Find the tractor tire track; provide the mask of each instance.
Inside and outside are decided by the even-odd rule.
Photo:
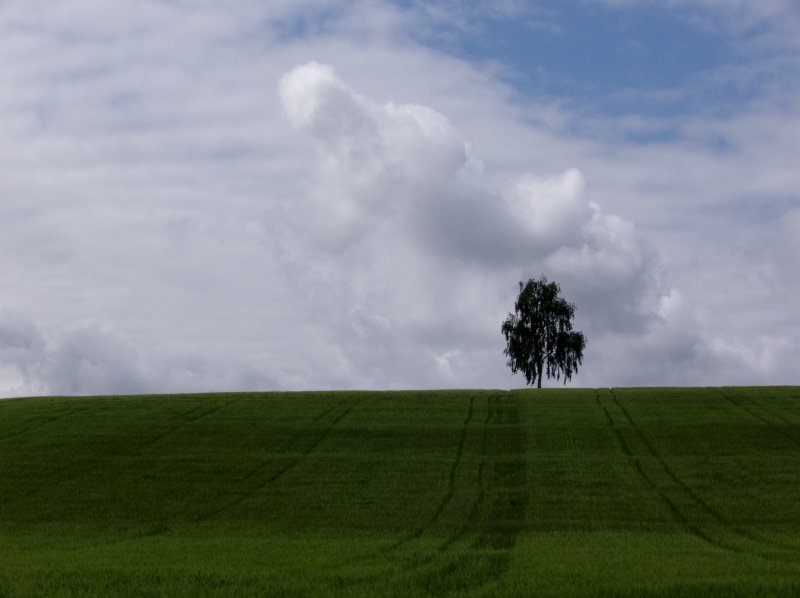
[[[523,527],[527,497],[525,469],[526,429],[521,420],[518,399],[508,400],[504,391],[488,395],[474,395],[470,400],[448,476],[447,489],[431,515],[423,524],[394,543],[365,555],[353,556],[337,563],[333,570],[357,562],[363,565],[367,560],[376,563],[378,569],[360,577],[356,584],[362,584],[388,575],[404,586],[416,589],[408,592],[438,595],[453,592],[466,570],[477,588],[502,577],[509,567],[517,536]],[[457,482],[458,472],[464,467],[468,441],[470,448],[479,437],[480,457],[475,482],[478,492],[463,523],[438,545],[409,553],[400,550],[421,538],[436,525],[462,487]],[[488,401],[486,417],[476,423],[476,399],[486,396]],[[385,561],[393,553],[404,561],[394,571]]]
[[[488,547],[508,552],[513,549],[517,537],[523,526],[528,502],[528,495],[526,486],[527,472],[527,461],[525,455],[527,440],[527,429],[522,421],[518,399],[505,395],[499,400],[496,415],[498,427],[492,428],[496,435],[493,447],[495,454],[491,483],[495,496],[489,508],[485,525],[474,545],[477,549]]]
[[[635,422],[626,408],[619,401],[613,389],[610,389],[612,400],[619,408],[630,425],[634,429],[649,453],[656,459],[669,478],[682,489],[685,494],[689,497],[713,518],[723,525],[729,526],[722,515],[715,510],[705,501],[700,497],[682,480],[676,475],[666,462],[663,457],[654,446],[641,429]]]
[[[181,429],[189,426],[209,416],[222,410],[241,398],[237,397],[220,404],[215,405],[209,408],[201,402],[201,404],[181,415],[181,420],[175,425],[136,447],[136,451],[138,452],[157,443]],[[200,411],[199,415],[193,416]],[[204,402],[210,399],[203,399]]]
[[[328,437],[336,425],[343,419],[352,412],[352,411],[362,400],[358,399],[351,404],[334,419],[313,442],[311,445],[301,452],[299,456],[277,471],[268,477],[266,481],[256,488],[254,493],[262,489],[267,485],[276,481],[303,461]]]
[[[780,426],[776,425],[760,414],[757,410],[761,409],[788,425],[796,425],[781,415],[774,412],[757,403],[750,397],[746,395],[742,396],[737,396],[737,399],[746,399],[753,407],[749,407],[740,403],[731,396],[718,388],[711,389],[719,395],[730,404],[745,412],[752,417],[766,425],[769,429],[775,432],[796,446],[800,448],[800,440],[790,434]],[[798,546],[792,544],[766,539],[758,535],[751,535],[757,541],[775,547],[785,551],[798,551]]]
[[[747,394],[745,395],[737,395],[738,398],[747,400],[755,409],[765,412],[771,416],[790,426],[797,426],[799,422],[795,419],[790,419],[771,406],[769,407],[760,402],[755,400],[751,395]],[[722,389],[715,389],[721,394],[722,394]],[[794,397],[795,401],[799,397]]]
[[[65,412],[61,412],[55,415],[42,418],[37,418],[37,421],[32,425],[22,430],[18,430],[4,436],[0,437],[0,442],[3,442],[7,440],[33,432],[49,425],[61,419],[75,415],[90,409],[92,405],[88,405],[84,407],[76,409],[69,409]]]
[[[282,453],[290,452],[290,449],[300,443],[303,437],[308,436],[308,429],[314,426],[319,422],[324,421],[328,415],[341,407],[335,402],[322,412],[315,416],[309,423],[308,427],[300,430],[291,436],[291,438],[281,445],[277,452]],[[245,482],[259,474],[270,465],[273,461],[264,461],[257,467],[238,480],[239,484]]]
[[[428,520],[411,533],[399,540],[389,548],[395,550],[420,537],[435,524],[455,494],[455,481],[458,468],[461,463],[462,458],[467,435],[467,429],[473,417],[474,409],[475,395],[472,395],[469,402],[467,414],[462,426],[458,445],[455,457],[449,471],[448,478],[448,485],[445,494]]]
[[[659,496],[662,501],[667,507],[674,519],[688,532],[704,542],[718,548],[742,554],[742,550],[722,544],[707,534],[699,527],[693,524],[683,513],[674,502],[645,471],[640,459],[635,456],[629,445],[625,440],[620,430],[606,407],[600,400],[599,391],[595,390],[595,401],[602,410],[610,427],[613,431],[620,445],[623,452],[632,462],[639,476],[650,490]]]
[[[253,487],[247,490],[232,500],[214,509],[201,514],[193,520],[197,522],[204,521],[227,510],[233,509],[271,484],[277,481],[287,473],[302,463],[330,434],[336,425],[349,414],[363,399],[356,399],[348,405],[314,438],[312,442],[295,457]],[[309,430],[313,428],[314,424],[324,420],[326,416],[341,407],[335,403],[311,421],[309,427],[299,432],[283,445],[280,453],[286,453],[308,435]],[[271,465],[274,461],[266,461],[239,480],[239,484],[244,483],[260,474]]]
[[[526,484],[526,427],[521,420],[519,400],[505,393],[489,396],[489,409],[483,425],[483,436],[481,442],[482,459],[478,474],[479,493],[464,524],[438,548],[437,553],[411,563],[405,571],[405,580],[429,595],[441,595],[456,591],[468,570],[473,591],[502,578],[508,570],[518,534],[523,530],[528,499]],[[469,534],[478,520],[483,521],[474,539],[460,551],[451,551],[454,544]]]
[[[464,523],[459,530],[448,538],[439,548],[440,553],[448,550],[450,546],[461,540],[474,526],[482,507],[485,502],[487,494],[487,484],[485,471],[487,467],[488,449],[488,428],[495,413],[494,398],[490,396],[487,401],[487,413],[481,427],[481,433],[480,450],[481,460],[478,466],[477,480],[478,494],[475,499]]]
[[[72,472],[55,482],[54,486],[47,488],[40,488],[31,492],[28,497],[37,496],[53,488],[76,483],[98,471],[104,470],[106,466],[104,462],[93,462],[90,466],[84,467]],[[224,405],[216,406],[202,414],[188,421],[184,421],[154,438],[149,440],[133,449],[131,454],[134,454],[146,447],[157,442],[164,437],[189,423],[196,421],[219,410],[239,398],[226,402]],[[69,413],[64,414],[53,419],[59,419],[85,411],[91,408],[92,404],[83,408],[74,410]],[[206,406],[201,404],[183,413],[180,417],[185,417],[197,412]]]
[[[479,494],[472,506],[466,520],[459,530],[447,538],[433,551],[408,560],[400,567],[399,574],[404,578],[408,579],[426,568],[436,567],[435,563],[447,557],[452,546],[466,535],[480,511],[480,506],[485,499],[484,476],[487,436],[486,427],[492,416],[492,408],[489,404],[486,417],[481,428],[481,450],[482,460],[478,467],[478,478]],[[454,461],[449,470],[447,491],[431,516],[423,525],[386,547],[371,554],[369,558],[377,561],[418,539],[434,526],[455,494],[456,473],[461,465],[469,429],[475,415],[475,396],[471,396],[467,413],[463,423]],[[350,559],[346,559],[339,565],[346,565],[355,562],[364,562],[364,557],[354,557]],[[377,578],[385,573],[380,573],[364,577],[360,582],[365,583],[370,579]]]
[[[214,405],[210,409],[204,404],[197,405],[179,416],[181,419],[179,423],[175,425],[154,437],[142,443],[131,450],[131,455],[138,453],[150,446],[154,445],[164,438],[191,424],[217,412],[239,399],[235,398],[220,405]],[[66,484],[75,482],[105,468],[105,464],[101,462],[76,472],[60,481],[59,484]],[[191,416],[199,411],[203,412],[193,418]]]
[[[728,394],[724,393],[721,389],[712,389],[729,403],[744,411],[796,446],[800,448],[800,439],[788,433],[786,430],[767,419],[756,410],[761,409],[766,411],[775,418],[780,420],[788,425],[796,425],[784,417],[760,406],[748,397],[736,397],[739,398],[745,398],[752,406],[743,405]]]
[[[719,526],[730,534],[743,540],[759,544],[764,548],[781,550],[786,551],[788,547],[765,541],[751,533],[734,526],[718,511],[712,507],[681,479],[677,476],[631,416],[629,412],[619,400],[613,389],[609,389],[612,400],[620,410],[628,422],[635,431],[649,453],[659,464],[666,475],[682,492],[686,496],[712,519]],[[671,500],[667,499],[667,503],[671,505],[671,510],[678,514],[680,519],[687,522],[689,531],[719,547],[738,553],[742,553],[746,551],[740,547],[714,539],[689,520]],[[768,560],[776,560],[797,562],[796,552],[792,557],[786,558],[782,555],[770,554],[758,552],[758,556]],[[662,497],[667,498],[654,482],[650,480],[652,486],[657,488]],[[644,473],[641,463],[637,461],[637,469]]]

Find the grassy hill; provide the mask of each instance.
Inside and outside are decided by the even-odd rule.
[[[0,596],[33,595],[283,595],[476,595],[732,595],[800,595],[800,388],[593,390],[297,393],[31,399],[0,401]]]

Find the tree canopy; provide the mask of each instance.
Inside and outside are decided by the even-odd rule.
[[[576,307],[561,297],[559,285],[542,276],[537,280],[529,279],[527,283],[519,282],[520,291],[514,305],[515,314],[510,313],[500,328],[508,343],[503,353],[508,357],[508,365],[514,373],[521,370],[530,386],[535,383],[541,388],[542,375],[559,379],[563,376],[566,385],[582,362],[586,339],[580,331],[573,331],[572,322]]]

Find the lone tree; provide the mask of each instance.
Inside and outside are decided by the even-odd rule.
[[[565,385],[577,371],[582,361],[586,340],[581,332],[572,330],[572,321],[576,307],[559,296],[560,286],[542,276],[537,280],[529,279],[527,283],[519,282],[520,292],[514,306],[515,314],[509,314],[501,329],[508,343],[504,353],[509,358],[507,363],[513,372],[522,371],[531,386],[536,380],[537,388],[541,388],[542,375],[559,379],[563,373]]]

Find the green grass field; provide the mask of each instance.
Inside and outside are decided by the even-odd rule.
[[[727,388],[359,393],[289,393],[93,398],[44,398],[0,401],[0,596],[389,595],[545,596],[550,595],[754,596],[800,595],[800,388]]]

